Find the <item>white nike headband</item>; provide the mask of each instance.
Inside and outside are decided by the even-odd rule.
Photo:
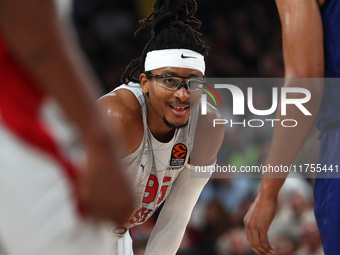
[[[162,50],[155,50],[147,53],[145,61],[145,71],[149,71],[160,68],[165,67],[172,67],[187,68],[196,70],[200,71],[204,76],[205,70],[205,65],[204,56],[194,51],[186,49],[166,49]]]

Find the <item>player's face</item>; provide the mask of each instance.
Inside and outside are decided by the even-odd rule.
[[[148,124],[158,123],[164,127],[171,128],[179,128],[187,125],[191,111],[196,107],[202,94],[201,90],[197,87],[193,92],[195,82],[195,78],[202,78],[203,74],[197,70],[184,68],[170,67],[155,69],[150,73],[155,76],[147,78],[145,74],[141,74],[140,80],[143,91],[146,95],[146,98],[148,110]],[[191,89],[183,85],[177,90],[172,84],[176,85],[178,82],[187,83],[190,78]],[[156,75],[169,76],[169,78],[160,78]],[[186,79],[179,78],[176,76],[185,77]]]

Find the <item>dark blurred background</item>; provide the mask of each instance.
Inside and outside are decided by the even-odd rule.
[[[228,0],[213,1],[209,0],[197,0],[198,10],[196,17],[202,21],[201,34],[211,49],[206,60],[207,69],[206,77],[283,77],[283,66],[280,22],[274,0],[240,0],[236,1]],[[147,17],[152,11],[153,0],[74,0],[73,18],[80,44],[102,83],[102,94],[106,93],[120,85],[120,78],[128,63],[139,56],[151,33],[145,29],[137,38],[133,37],[138,20]],[[260,179],[252,178],[212,178],[206,186],[195,208],[180,248],[177,255],[246,255],[253,254],[246,240],[242,220],[257,192]],[[320,237],[316,227],[313,212],[312,179],[298,177],[288,179],[281,193],[278,212],[270,232],[270,239],[276,250],[277,255],[318,255],[322,254]],[[226,135],[219,156],[220,165],[259,165],[265,161],[269,149],[272,130],[261,129],[258,133],[242,128],[226,129]],[[132,229],[135,255],[144,254],[144,249],[158,213],[144,224]],[[314,163],[317,158],[316,132],[314,129],[299,159],[300,163]],[[269,104],[267,90],[258,90],[254,99],[260,105],[265,106]]]
[[[201,32],[205,41],[211,48],[209,55],[206,60],[207,64],[207,77],[279,77],[283,76],[280,25],[274,1],[266,0],[251,1],[247,0],[229,1],[231,0],[217,1],[203,0],[198,0],[198,11],[196,16],[202,21]],[[153,0],[75,0],[74,13],[74,20],[81,44],[84,50],[94,67],[103,84],[105,93],[120,85],[120,77],[126,66],[133,59],[139,57],[143,48],[150,37],[150,32],[145,30],[137,38],[133,36],[139,19],[145,18],[152,10]]]

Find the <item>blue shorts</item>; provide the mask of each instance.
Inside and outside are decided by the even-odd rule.
[[[340,160],[340,128],[334,128],[324,132],[320,135],[321,145],[320,143],[319,163],[329,169],[333,169],[333,173],[329,171],[328,173],[323,172],[318,175],[315,181],[315,187],[314,191],[315,199],[315,206],[314,211],[318,227],[320,231],[325,255],[338,255],[340,250],[340,243],[339,239],[340,235]]]

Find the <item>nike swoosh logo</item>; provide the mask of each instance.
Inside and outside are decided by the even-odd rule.
[[[193,56],[185,56],[182,52],[181,58],[197,58]]]

